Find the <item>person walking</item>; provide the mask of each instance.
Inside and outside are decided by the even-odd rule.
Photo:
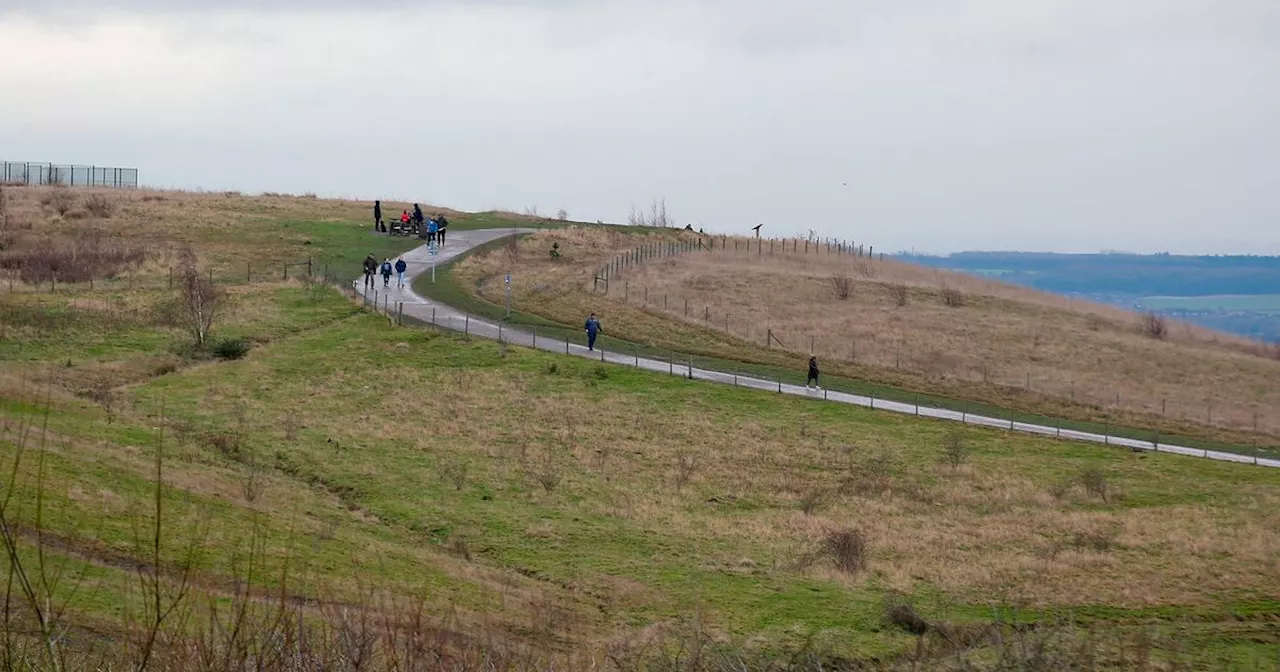
[[[363,263],[364,277],[364,285],[366,290],[374,287],[374,277],[378,267],[378,262],[371,252],[365,259]]]
[[[384,281],[384,287],[389,287],[390,280],[393,268],[389,258],[384,258],[384,261],[381,266],[381,270]]]
[[[808,372],[806,386],[809,389],[820,389],[819,378],[819,370],[817,360],[815,355],[811,354],[808,363]]]
[[[415,203],[413,207],[412,219],[413,227],[413,235],[419,235],[421,228],[425,223],[424,217],[419,205]]]
[[[407,269],[407,265],[403,257],[400,257],[395,264],[394,268],[397,274],[398,285],[399,289],[404,287],[404,275]]]
[[[375,202],[373,214],[375,222],[375,232],[385,232],[385,225],[383,224],[381,204],[380,200],[376,200]]]
[[[447,219],[442,215],[437,214],[435,218],[437,223],[437,240],[438,246],[442,247],[445,241],[445,236],[448,225]]]
[[[434,218],[427,223],[428,239],[429,244],[436,242],[439,234],[439,224]]]
[[[591,313],[584,325],[587,336],[589,350],[594,350],[594,345],[598,335],[602,328],[598,319],[594,313]]]

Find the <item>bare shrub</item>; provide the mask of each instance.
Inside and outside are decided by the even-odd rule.
[[[830,284],[833,295],[840,300],[847,300],[853,293],[855,283],[852,277],[845,271],[841,270],[834,273],[830,279]]]
[[[1069,480],[1060,480],[1051,484],[1048,489],[1049,494],[1056,500],[1064,500],[1070,493],[1075,484]]]
[[[907,285],[903,283],[890,283],[885,286],[890,296],[893,300],[896,306],[900,307],[904,307],[908,304],[909,294]]]
[[[112,217],[115,211],[115,203],[104,196],[100,194],[93,194],[86,202],[85,209],[95,217],[102,219],[108,219]]]
[[[449,547],[450,552],[456,556],[461,558],[469,562],[472,560],[472,554],[468,544],[465,540],[459,537],[455,537],[451,539]]]
[[[828,531],[822,543],[821,554],[832,562],[839,571],[849,574],[854,574],[866,568],[868,547],[866,537],[861,530],[854,528],[842,528]]]
[[[255,502],[262,495],[262,483],[259,478],[259,474],[256,468],[250,467],[242,482],[242,493],[246,502],[251,503]]]
[[[47,205],[51,207],[59,216],[63,216],[75,206],[75,194],[69,189],[62,186],[55,186],[51,190],[47,197]]]
[[[1140,317],[1139,326],[1139,330],[1141,334],[1150,338],[1158,340],[1163,340],[1169,335],[1169,329],[1167,320],[1154,312],[1147,312]]]
[[[812,516],[823,504],[825,499],[823,491],[815,489],[805,494],[800,501],[800,507],[805,516]]]
[[[944,285],[941,290],[941,294],[944,305],[951,307],[962,307],[965,303],[964,295],[959,289],[948,287]]]
[[[553,450],[548,448],[545,454],[545,457],[537,469],[533,471],[532,475],[536,482],[542,486],[545,492],[550,493],[556,489],[561,481],[561,476],[555,463]]]
[[[1111,551],[1114,547],[1117,534],[1116,530],[1108,528],[1108,529],[1076,531],[1071,537],[1070,546],[1081,551],[1091,551],[1097,553],[1105,553]]]
[[[188,247],[183,253],[181,259],[179,293],[177,308],[177,316],[181,325],[192,337],[197,346],[204,346],[222,307],[222,291],[199,271],[194,253]]]
[[[568,221],[569,217],[568,210],[562,208],[557,211],[556,218],[560,221]]]
[[[0,251],[0,269],[15,273],[22,282],[30,284],[57,283],[82,283],[117,277],[122,271],[143,264],[151,255],[150,249],[139,242],[109,236],[101,230],[90,228],[78,232],[71,238],[46,237],[31,241],[25,245],[5,245]]]
[[[245,456],[242,438],[238,432],[220,431],[207,434],[204,438],[206,444],[228,459],[237,462],[242,461]]]
[[[965,435],[960,430],[950,430],[945,436],[943,442],[943,454],[945,462],[954,469],[960,467],[965,461],[967,457],[968,449],[965,442]]]
[[[690,480],[697,469],[697,459],[695,455],[683,452],[677,454],[676,467],[676,478],[675,480],[677,492],[681,491],[684,485]]]
[[[452,484],[456,491],[461,491],[467,482],[468,468],[466,464],[460,460],[452,460],[442,459],[438,467],[439,473],[442,479]]]
[[[932,629],[930,623],[919,614],[911,603],[901,596],[892,596],[885,601],[885,620],[891,625],[899,628],[913,635],[924,635]]]
[[[869,259],[863,258],[859,258],[853,262],[853,268],[859,275],[865,278],[873,278],[876,274],[876,269]]]
[[[850,475],[846,477],[841,487],[843,493],[852,493],[861,496],[879,495],[889,491],[892,485],[891,464],[890,456],[883,453],[865,461],[854,469]]]
[[[1090,468],[1083,472],[1080,477],[1080,483],[1088,494],[1102,499],[1104,503],[1108,503],[1109,491],[1109,484],[1105,475],[1100,469],[1094,468]]]
[[[117,397],[113,389],[108,383],[100,382],[88,390],[88,397],[101,406],[105,413],[108,424],[113,424],[115,419],[114,405]]]

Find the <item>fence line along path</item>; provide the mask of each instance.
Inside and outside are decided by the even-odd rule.
[[[433,261],[425,244],[403,255],[408,265],[405,288],[398,288],[394,275],[390,287],[383,287],[381,275],[376,276],[373,289],[365,290],[359,277],[352,283],[355,291],[388,315],[404,315],[435,326],[516,345],[585,358],[698,380],[834,402],[893,412],[1056,438],[1276,468],[1280,468],[1280,460],[1107,435],[1014,421],[926,406],[881,400],[861,395],[824,390],[811,390],[803,386],[695,367],[687,356],[684,362],[654,359],[625,353],[588,350],[585,345],[559,339],[539,338],[536,330],[528,331],[474,316],[448,305],[417,295],[412,288],[412,280],[430,271]],[[453,232],[434,261],[437,265],[447,263],[477,246],[508,236],[531,233],[535,230],[503,228]]]

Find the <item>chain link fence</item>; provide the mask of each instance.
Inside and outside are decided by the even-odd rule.
[[[108,167],[102,166],[0,161],[0,184],[12,184],[28,186],[49,186],[53,185],[122,188],[138,188],[138,170],[134,168]]]

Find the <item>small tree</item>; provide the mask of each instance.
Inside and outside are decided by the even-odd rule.
[[[191,335],[197,346],[205,346],[214,323],[219,314],[221,306],[222,291],[203,275],[199,271],[194,253],[188,248],[181,256],[178,315],[181,324]]]
[[[569,217],[567,210],[562,208],[557,211],[557,219],[561,221],[568,221]]]
[[[49,203],[60,216],[64,216],[75,204],[75,196],[70,189],[60,185],[54,186],[49,198]]]

